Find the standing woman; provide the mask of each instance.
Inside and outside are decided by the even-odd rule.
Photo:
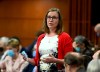
[[[37,65],[38,69],[38,72],[63,72],[64,66],[63,67],[64,61],[64,57],[67,52],[69,52],[73,51],[72,44],[72,38],[66,33],[61,30],[63,29],[62,26],[63,28],[62,24],[62,20],[60,12],[61,11],[57,8],[52,8],[50,9],[49,9],[45,17],[43,25],[43,29],[45,33],[39,36],[37,42],[36,57],[33,59],[27,58],[27,62],[28,61],[36,65]]]

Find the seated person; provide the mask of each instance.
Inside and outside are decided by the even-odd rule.
[[[80,53],[74,52],[70,52],[66,54],[64,58],[65,72],[85,72],[84,62],[84,58],[83,57]]]
[[[83,35],[79,35],[74,38],[73,47],[75,52],[77,52],[81,53],[85,55],[92,56],[93,55],[93,51],[91,50],[92,46],[86,37],[82,36]]]
[[[6,49],[7,43],[8,45],[9,38],[4,36],[2,37],[0,37],[0,52],[1,50],[0,55],[0,60],[3,60],[5,57],[8,49]]]
[[[11,49],[9,50],[8,50],[7,54],[4,59],[5,60],[0,61],[0,68],[1,68],[3,72],[5,71],[6,72],[22,72],[24,68],[28,65],[28,62],[23,59],[23,55],[19,53],[19,46],[20,44],[18,40],[14,38],[11,38],[8,43],[7,48]],[[4,69],[5,69],[5,70],[4,71]]]
[[[95,52],[91,50],[92,46],[88,40],[86,39],[87,38],[81,35],[79,35],[75,37],[74,40],[73,45],[74,51],[80,53],[84,56],[85,60],[85,63],[84,64],[87,69],[87,67],[88,63],[92,60],[92,56],[94,53]]]
[[[91,61],[90,62],[87,67],[87,71],[85,72],[100,72],[100,59],[94,59]]]

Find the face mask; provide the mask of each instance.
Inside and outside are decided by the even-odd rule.
[[[7,55],[11,57],[14,57],[14,51],[12,50],[8,50]]]
[[[100,33],[98,31],[96,34],[97,37],[100,37]]]
[[[80,52],[82,50],[78,47],[76,47],[75,50],[76,52]]]

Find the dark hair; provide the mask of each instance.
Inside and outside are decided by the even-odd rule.
[[[84,65],[84,61],[83,57],[80,53],[76,53],[79,55],[77,56],[73,54],[71,53],[73,52],[70,52],[66,54],[64,58],[65,65],[66,64],[71,65],[75,65],[79,66]],[[74,51],[74,53],[75,53],[75,52]]]
[[[44,17],[43,27],[43,31],[47,33],[49,33],[49,29],[47,25],[47,16],[49,12],[57,12],[59,17],[59,22],[57,28],[56,33],[59,34],[62,32],[62,26],[63,28],[62,23],[63,25],[62,20],[62,18],[60,12],[61,11],[57,8],[51,8],[51,10],[50,8],[46,14],[45,19]]]
[[[92,46],[86,37],[82,36],[83,35],[79,35],[75,37],[74,40],[76,43],[85,44],[86,49],[87,48],[92,47]]]

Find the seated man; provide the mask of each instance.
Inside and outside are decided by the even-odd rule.
[[[66,54],[64,58],[65,72],[85,72],[84,62],[84,58],[83,57],[80,53],[74,52],[70,52]]]

